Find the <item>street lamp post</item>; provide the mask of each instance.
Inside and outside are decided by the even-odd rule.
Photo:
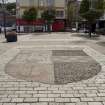
[[[2,0],[2,7],[3,17],[3,21],[4,33],[6,39],[6,11],[5,4],[5,0]]]
[[[93,9],[93,1],[95,0],[90,0],[90,9]]]

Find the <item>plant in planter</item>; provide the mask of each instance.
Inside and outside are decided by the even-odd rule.
[[[11,31],[13,32],[8,32],[6,36],[7,42],[16,42],[17,40],[17,35],[15,31]]]
[[[34,20],[38,19],[37,18],[37,13],[38,15],[37,11],[38,12],[36,8],[32,7],[24,11],[22,18],[26,20],[28,22],[31,22],[32,20],[32,26],[33,24],[32,29],[33,33],[35,31],[34,27],[35,28],[34,24]],[[30,24],[31,23],[29,23],[29,24]]]
[[[51,31],[52,31],[50,27],[52,24],[56,16],[56,10],[54,9],[49,9],[45,10],[41,15],[41,18],[45,20],[46,21],[47,29],[46,31],[50,32]]]

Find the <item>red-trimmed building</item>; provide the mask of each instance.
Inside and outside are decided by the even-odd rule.
[[[63,31],[65,27],[66,16],[67,6],[66,8],[67,4],[66,6],[67,1],[65,0],[59,0],[61,1],[57,0],[17,0],[17,17],[16,21],[17,25],[17,31],[26,32],[31,32],[33,30],[33,26],[34,26],[34,30],[37,31],[37,30],[41,31],[45,31],[46,30],[45,27],[46,29],[45,24],[47,23],[43,20],[38,18],[41,18],[41,15],[44,10],[50,6],[53,6],[55,8],[56,12],[56,18],[54,22],[52,23],[51,30],[54,31]],[[31,7],[35,7],[38,11],[38,17],[37,17],[38,19],[31,22],[27,21],[23,19],[22,18],[23,12],[27,9]]]

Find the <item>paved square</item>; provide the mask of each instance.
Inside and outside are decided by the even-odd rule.
[[[98,40],[88,39],[82,37],[76,33],[59,33],[45,34],[39,33],[43,35],[36,36],[31,34],[25,36],[19,36],[19,41],[16,43],[2,43],[2,41],[0,41],[0,105],[105,105],[105,47],[98,44],[96,43],[100,42],[104,42],[105,40],[105,39],[102,35]],[[77,42],[83,42],[78,44]]]

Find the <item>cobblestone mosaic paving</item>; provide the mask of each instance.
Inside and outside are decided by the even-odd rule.
[[[54,63],[55,82],[57,84],[61,84],[75,82],[82,80],[84,80],[94,76],[97,75],[98,72],[99,74],[100,68],[99,64],[98,64],[94,62],[84,62],[86,63],[82,62],[69,62],[71,63],[67,62],[61,62],[59,63]]]
[[[6,73],[10,75],[19,79],[27,80],[30,81],[34,81],[43,83],[58,84],[63,84],[68,83],[75,82],[87,79],[92,77],[96,75],[100,72],[101,68],[101,67],[97,62],[87,55],[84,51],[80,50],[22,50],[12,61],[7,64],[6,69]]]

